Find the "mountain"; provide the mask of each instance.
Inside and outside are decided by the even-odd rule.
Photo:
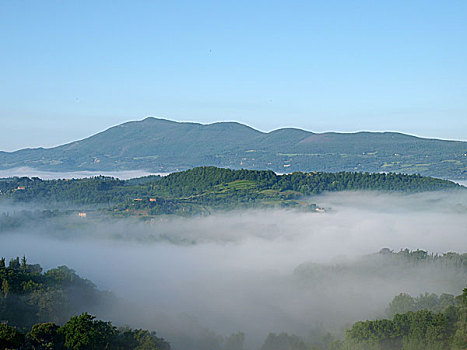
[[[134,121],[115,126],[88,138],[53,148],[25,149],[13,152],[0,152],[0,169],[5,169],[25,166],[48,171],[107,170],[118,170],[141,169],[157,172],[169,172],[201,166],[211,166],[254,169],[269,169],[280,173],[298,171],[324,171],[328,172],[347,171],[419,173],[423,175],[455,179],[467,179],[467,142],[420,138],[395,132],[317,133],[291,128],[280,129],[265,133],[236,122],[222,122],[205,125],[196,123],[177,122],[154,118],[147,118],[140,121]]]

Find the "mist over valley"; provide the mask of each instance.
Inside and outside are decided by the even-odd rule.
[[[117,324],[156,330],[177,349],[187,350],[195,344],[202,344],[215,334],[226,337],[237,332],[245,333],[246,349],[255,349],[261,346],[268,334],[286,332],[307,338],[312,329],[324,329],[339,337],[345,328],[359,320],[383,317],[391,300],[402,292],[417,296],[424,293],[449,294],[458,295],[465,286],[466,276],[465,262],[460,266],[430,261],[430,254],[466,253],[467,199],[466,191],[449,191],[410,193],[359,191],[326,193],[308,197],[308,201],[319,204],[326,212],[304,212],[294,208],[266,208],[236,209],[192,217],[164,216],[149,221],[134,217],[105,219],[79,218],[75,213],[46,220],[40,225],[21,226],[1,231],[0,237],[1,252],[5,257],[27,256],[30,262],[39,263],[46,269],[61,265],[67,265],[95,283],[99,289],[111,291],[118,299],[110,308],[95,308],[97,316]],[[429,253],[419,264],[404,258],[392,259],[380,252],[384,247],[395,253],[405,249],[412,251],[420,249]],[[1,211],[17,212],[7,201]]]
[[[41,1],[0,1],[0,68],[0,350],[467,350],[467,1],[147,1]]]

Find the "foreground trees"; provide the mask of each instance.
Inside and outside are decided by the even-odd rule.
[[[411,311],[401,314],[395,314],[392,320],[380,320],[360,322],[355,323],[347,332],[346,338],[342,344],[342,349],[357,349],[382,350],[386,349],[417,350],[434,349],[432,350],[455,349],[467,349],[467,287],[461,296],[457,297],[458,306],[448,306],[443,312],[437,313],[427,310]]]
[[[7,267],[4,258],[0,259],[0,322],[7,321],[10,326],[14,326],[21,330],[30,329],[34,324],[53,321],[58,324],[64,324],[71,316],[90,310],[94,310],[100,305],[111,302],[112,296],[108,293],[100,292],[91,281],[82,278],[66,266],[62,266],[43,272],[40,265],[27,264],[26,257],[21,258],[17,257],[10,260]]]
[[[24,334],[23,334],[18,331],[13,327],[3,323],[1,324],[0,325],[0,349],[11,349],[20,347],[22,343],[23,345],[24,339]]]
[[[26,257],[21,258],[17,257],[10,260],[8,266],[4,258],[0,258],[0,349],[54,349],[93,350],[108,349],[117,350],[136,349],[140,350],[147,349],[170,350],[169,344],[151,332],[145,330],[125,328],[118,329],[109,322],[102,321],[87,313],[82,313],[83,309],[92,309],[96,306],[111,304],[114,300],[112,296],[97,289],[93,283],[80,277],[72,270],[64,266],[49,270],[43,274],[41,266],[27,264]]]
[[[34,325],[30,331],[26,335],[19,331],[15,328],[4,323],[0,324],[0,349],[15,349],[86,350],[100,350],[104,349],[113,350],[170,350],[170,345],[163,339],[156,336],[154,332],[150,332],[146,330],[123,328],[118,329],[109,322],[97,320],[90,314],[84,313],[78,316],[74,316],[66,323],[60,327],[52,322],[42,323]]]
[[[63,266],[43,273],[40,265],[28,265],[26,259],[17,257],[6,263],[5,258],[0,258],[0,349],[26,349],[93,350],[101,349],[120,350],[129,349],[140,350],[149,349],[170,350],[170,345],[153,332],[141,329],[117,328],[110,322],[98,320],[90,314],[74,311],[78,300],[83,308],[83,297],[87,303],[102,301],[100,293],[90,281],[81,278],[71,270]],[[324,329],[311,332],[307,338],[285,333],[268,334],[261,350],[426,350],[456,350],[467,349],[467,287],[461,296],[426,294],[415,297],[403,293],[395,297],[387,309],[388,319],[355,322],[347,331],[343,339],[335,339]],[[395,261],[407,261],[414,265],[438,264],[450,269],[454,266],[466,269],[465,254],[448,253],[438,256],[420,250],[412,251],[404,250],[397,253],[384,249],[379,253]],[[229,350],[244,350],[245,334],[237,333],[224,338],[208,332],[198,339],[187,339],[185,343],[192,342],[184,349]],[[73,316],[64,318],[71,311]]]
[[[324,330],[312,333],[310,337],[304,338],[285,333],[276,334],[272,333],[267,336],[261,350],[463,350],[467,349],[467,287],[461,296],[456,297],[453,303],[450,295],[437,296],[430,293],[413,298],[406,294],[402,294],[394,298],[390,306],[391,312],[396,309],[395,304],[400,304],[396,307],[414,310],[397,313],[390,319],[386,319],[356,322],[347,330],[343,339],[336,339]],[[431,310],[423,309],[416,309],[422,305],[430,306]]]

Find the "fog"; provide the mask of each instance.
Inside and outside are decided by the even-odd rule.
[[[366,269],[364,256],[386,248],[396,251],[403,249],[422,249],[434,253],[467,252],[467,195],[464,191],[419,194],[393,194],[345,192],[322,195],[309,199],[326,209],[326,213],[310,213],[291,210],[254,210],[223,212],[204,217],[188,218],[169,217],[144,223],[135,219],[113,219],[105,222],[89,219],[68,218],[56,225],[31,226],[0,234],[0,254],[8,258],[26,255],[31,263],[40,263],[45,269],[65,264],[92,281],[101,289],[111,291],[123,301],[107,313],[98,316],[110,318],[116,323],[153,329],[173,343],[175,349],[188,349],[179,334],[195,336],[208,330],[224,335],[240,331],[246,333],[248,346],[253,349],[261,345],[267,333],[284,331],[304,335],[313,327],[321,325],[337,332],[357,320],[384,316],[384,310],[393,297],[403,291],[415,295],[426,292],[460,294],[467,277],[458,271],[432,271],[426,267],[407,271],[403,266],[390,269],[383,277],[380,269]],[[349,275],[329,275],[314,281],[301,272],[308,266],[352,265],[356,263],[364,268]]]
[[[73,179],[85,178],[102,175],[103,176],[118,178],[122,180],[152,175],[158,175],[165,176],[169,173],[157,173],[140,170],[112,171],[81,171],[65,172],[45,171],[27,167],[20,167],[18,168],[4,169],[0,170],[0,178],[16,177],[38,177],[45,180],[56,179]]]

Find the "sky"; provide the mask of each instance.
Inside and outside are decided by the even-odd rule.
[[[84,138],[122,122],[153,116],[174,120],[207,123],[218,121],[237,121],[264,131],[285,127],[297,127],[316,132],[331,131],[398,131],[424,137],[467,140],[467,2],[463,0],[321,1],[177,1],[0,0],[0,150],[10,151],[25,147],[52,146]]]

